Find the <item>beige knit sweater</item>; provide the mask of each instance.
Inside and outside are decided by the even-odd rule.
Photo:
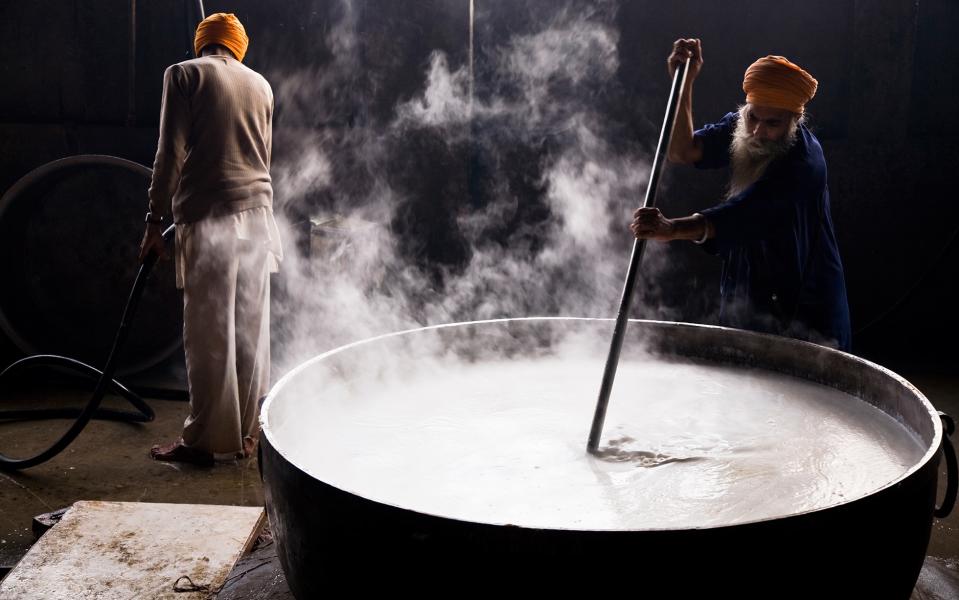
[[[165,71],[158,146],[149,193],[149,211],[168,220],[171,211],[175,222],[186,223],[260,207],[272,207],[272,190],[270,172],[273,100],[272,90],[264,78],[232,57],[211,55],[172,65]]]

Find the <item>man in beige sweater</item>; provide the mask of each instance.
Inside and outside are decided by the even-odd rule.
[[[171,220],[176,224],[176,284],[184,293],[184,341],[191,408],[180,440],[150,449],[153,459],[211,465],[216,457],[250,457],[257,441],[259,400],[268,392],[270,379],[269,314],[269,272],[275,272],[282,253],[276,224],[273,218],[270,168],[273,98],[269,83],[242,63],[249,41],[241,22],[232,14],[217,13],[205,19],[197,28],[195,48],[198,58],[170,66],[165,72],[158,144],[149,196],[146,231],[141,246],[140,261],[151,251],[164,254],[161,232]]]

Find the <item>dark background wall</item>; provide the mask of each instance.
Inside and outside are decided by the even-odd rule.
[[[926,360],[954,357],[959,324],[951,284],[957,275],[959,210],[952,183],[959,165],[959,114],[954,107],[959,89],[959,50],[951,36],[959,25],[959,4],[950,0],[817,0],[799,3],[625,0],[609,8],[619,32],[619,84],[614,93],[598,99],[625,139],[653,151],[669,83],[663,65],[672,40],[684,35],[703,39],[706,65],[697,83],[694,108],[697,125],[717,119],[742,101],[741,73],[757,56],[785,54],[819,78],[821,90],[808,108],[812,127],[825,148],[837,232],[846,267],[857,353],[875,358],[904,357]],[[191,57],[195,3],[181,0],[128,1],[49,0],[0,4],[0,193],[34,168],[65,155],[103,153],[153,165],[163,69],[169,64]],[[336,57],[327,35],[347,11],[355,26],[355,67],[348,76],[305,97],[289,94],[276,107],[275,165],[297,149],[282,140],[306,129],[333,136],[364,121],[388,120],[395,105],[422,90],[431,52],[442,49],[454,65],[467,61],[468,0],[359,0],[349,3],[320,0],[271,1],[205,1],[206,12],[235,12],[245,24],[253,42],[246,63],[275,83],[288,72],[313,69],[319,75]],[[420,261],[454,263],[465,259],[454,236],[435,237],[461,197],[482,196],[482,185],[464,179],[452,185],[444,180],[464,176],[470,161],[483,166],[482,157],[438,147],[426,134],[408,142],[406,156],[426,157],[397,162],[396,171],[424,174],[398,183],[429,194],[440,188],[447,201],[411,207],[422,243],[411,250]],[[515,34],[534,31],[560,10],[589,8],[588,2],[476,0],[476,95],[481,97],[494,82],[483,80],[483,63]],[[693,321],[711,319],[719,265],[688,244],[668,249],[677,277],[661,277],[665,301],[674,305],[674,317]],[[725,175],[674,167],[666,174],[659,206],[676,217],[717,202]],[[536,175],[539,149],[517,149],[510,169]],[[282,211],[309,213],[310,206],[286,205],[278,198]],[[531,185],[525,192],[533,205],[542,191]],[[320,195],[304,203],[321,205],[334,201]],[[446,167],[429,175],[440,155]]]

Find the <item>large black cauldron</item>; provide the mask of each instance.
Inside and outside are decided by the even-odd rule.
[[[424,328],[376,338],[334,350],[298,367],[275,386],[263,408],[262,464],[267,507],[283,569],[297,599],[316,598],[345,586],[351,590],[381,588],[446,592],[454,598],[478,589],[543,593],[572,592],[585,584],[593,594],[627,593],[641,597],[704,597],[909,598],[924,559],[934,512],[943,427],[934,408],[916,388],[892,372],[854,356],[804,342],[738,330],[680,323],[632,321],[624,349],[624,358],[642,341],[656,353],[730,365],[755,367],[815,381],[852,395],[891,415],[920,439],[926,453],[904,475],[873,494],[820,510],[732,526],[692,529],[617,531],[548,530],[467,522],[415,512],[348,493],[310,476],[283,456],[284,441],[271,428],[271,420],[296,417],[297,395],[289,393],[305,381],[314,392],[308,401],[321,402],[324,377],[361,377],[375,371],[377,363],[418,346],[410,340],[428,340],[482,358],[542,352],[566,332],[585,329],[608,335],[611,321],[586,319],[509,319]]]

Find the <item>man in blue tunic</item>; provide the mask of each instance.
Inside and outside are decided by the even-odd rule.
[[[785,335],[849,350],[852,341],[843,269],[831,219],[826,167],[820,143],[804,124],[805,105],[815,94],[818,83],[810,74],[781,56],[767,56],[750,65],[743,80],[746,104],[715,123],[693,131],[692,85],[703,64],[701,42],[697,39],[678,39],[668,60],[671,76],[680,62],[691,59],[686,82],[668,152],[669,161],[704,168],[731,167],[731,179],[724,202],[687,217],[668,219],[656,208],[639,208],[630,227],[637,238],[667,241],[682,239],[692,240],[723,259],[720,324]]]

